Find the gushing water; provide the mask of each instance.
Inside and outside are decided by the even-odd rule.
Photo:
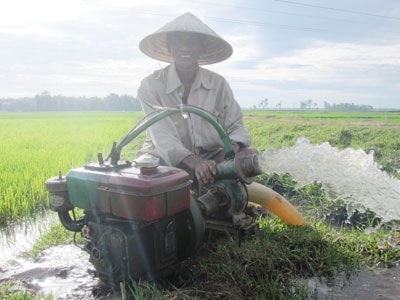
[[[356,150],[350,148],[340,151],[327,142],[317,145],[312,145],[307,138],[303,137],[298,139],[294,146],[280,149],[269,149],[260,154],[260,162],[264,172],[268,174],[275,173],[279,174],[288,173],[302,186],[314,182],[320,182],[329,194],[343,199],[354,209],[368,208],[376,213],[385,222],[400,220],[400,180],[394,178],[379,169],[378,165],[374,160],[373,153],[365,153],[362,149]]]

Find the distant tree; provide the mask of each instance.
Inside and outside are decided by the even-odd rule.
[[[264,98],[266,99],[260,101],[258,105],[259,109],[260,109],[264,110],[268,108],[268,98]]]
[[[309,109],[316,108],[317,106],[316,102],[315,104],[312,99],[309,99],[305,101],[300,101],[300,108],[303,109]]]
[[[16,110],[19,111],[23,111],[30,112],[37,111],[37,104],[34,100],[34,99],[28,97],[24,97],[24,98],[19,99],[19,101],[16,101]]]
[[[56,110],[54,106],[53,98],[50,93],[49,91],[44,91],[39,95],[37,95],[33,98],[35,99],[38,111],[52,111]]]
[[[276,105],[277,109],[280,110],[282,106],[282,100],[277,104]]]

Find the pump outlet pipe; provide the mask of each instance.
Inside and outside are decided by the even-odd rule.
[[[261,184],[254,182],[250,183],[252,184],[247,185],[247,189],[249,202],[252,202],[260,205],[270,211],[278,217],[285,223],[289,225],[297,226],[306,227],[307,225],[301,214],[298,211],[292,204],[281,195],[273,190]]]

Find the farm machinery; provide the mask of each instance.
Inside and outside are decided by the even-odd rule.
[[[50,208],[58,214],[60,221],[65,228],[82,236],[81,248],[89,253],[89,258],[102,280],[109,282],[126,282],[142,278],[150,280],[170,274],[180,262],[195,254],[203,242],[206,231],[217,231],[242,233],[257,232],[258,226],[254,218],[249,218],[244,212],[249,200],[249,195],[256,199],[265,199],[267,192],[251,188],[254,177],[261,173],[257,150],[250,148],[235,154],[232,150],[228,136],[212,116],[203,110],[190,106],[182,106],[178,108],[166,108],[146,117],[133,128],[118,144],[114,142],[112,150],[105,160],[99,152],[96,162],[88,163],[81,167],[69,170],[66,176],[59,175],[48,179],[46,185],[50,201]],[[178,113],[184,114],[191,113],[196,114],[210,122],[218,132],[225,147],[226,159],[217,165],[217,174],[213,183],[207,189],[196,186],[187,172],[178,168],[162,165],[156,157],[145,155],[132,162],[120,158],[122,148],[150,126],[166,117]],[[84,213],[79,217],[75,217],[74,208],[80,208]],[[289,216],[295,222],[302,223],[301,215],[296,220]],[[294,210],[287,202],[283,202],[289,207],[289,212]],[[279,200],[278,194],[271,197]]]

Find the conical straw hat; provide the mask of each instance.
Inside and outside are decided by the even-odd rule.
[[[207,40],[207,47],[205,52],[200,55],[198,62],[200,65],[213,64],[224,60],[230,57],[233,51],[231,45],[223,39],[199,19],[192,14],[187,12],[162,27],[152,34],[146,37],[140,42],[139,47],[142,52],[148,56],[161,61],[168,62],[173,62],[173,59],[168,50],[167,43],[167,33],[176,32],[190,32],[204,35]]]

